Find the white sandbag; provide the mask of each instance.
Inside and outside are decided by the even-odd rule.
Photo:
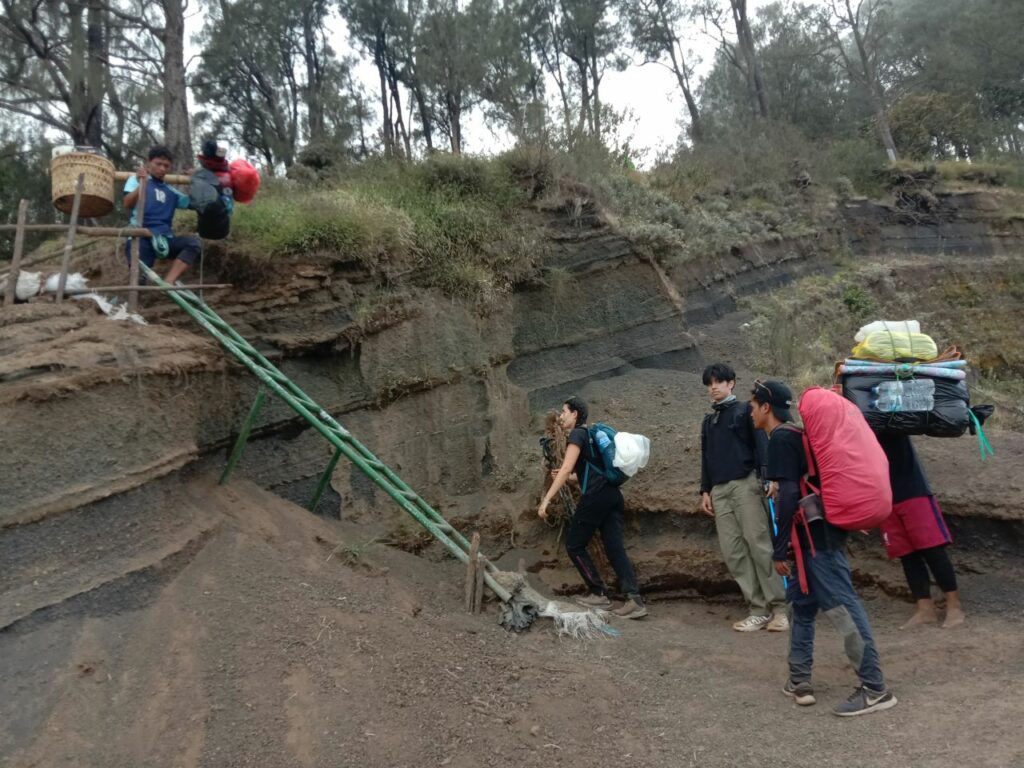
[[[79,291],[87,288],[87,279],[80,273],[73,273],[67,275],[65,283],[65,291]],[[55,272],[47,278],[45,284],[45,292],[53,294],[58,293],[60,274]]]
[[[42,283],[42,273],[38,272],[34,272],[20,271],[15,289],[15,295],[18,300],[24,301],[38,294]],[[4,293],[10,275],[0,279],[0,294]]]
[[[634,476],[638,470],[644,468],[648,463],[650,452],[650,440],[642,435],[623,432],[617,432],[614,439],[615,445],[615,451],[614,466],[630,477]]]
[[[919,322],[915,320],[894,321],[878,320],[863,326],[859,330],[856,334],[854,340],[858,343],[862,342],[873,332],[883,331],[902,332],[916,334],[921,332]]]

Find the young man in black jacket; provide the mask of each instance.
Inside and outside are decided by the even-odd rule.
[[[749,607],[748,617],[733,624],[733,630],[748,632],[766,628],[770,631],[785,631],[790,627],[785,611],[785,593],[782,580],[773,570],[770,524],[762,483],[758,476],[763,449],[759,449],[759,439],[764,440],[763,433],[756,432],[751,419],[751,404],[738,401],[733,392],[736,382],[736,372],[725,363],[716,363],[704,369],[703,380],[711,399],[713,412],[705,417],[701,429],[701,481],[702,511],[714,518],[722,555],[731,574],[738,584]]]
[[[755,381],[751,402],[753,424],[769,435],[766,474],[777,502],[778,530],[774,543],[774,567],[779,576],[788,576],[787,599],[792,616],[789,657],[789,677],[782,691],[803,707],[816,702],[811,681],[816,617],[819,611],[825,614],[842,637],[844,649],[861,683],[849,698],[832,709],[838,716],[855,716],[890,708],[898,701],[886,687],[866,611],[853,587],[850,568],[845,555],[847,532],[830,524],[821,508],[807,502],[817,497],[809,495],[802,500],[800,481],[809,473],[801,430],[784,424],[791,421],[792,392],[780,381]],[[795,533],[802,555],[795,564],[790,562],[789,550]],[[799,508],[805,504],[806,525],[794,523]]]

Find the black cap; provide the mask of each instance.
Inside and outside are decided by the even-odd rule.
[[[759,380],[755,380],[752,394],[759,403],[770,405],[775,416],[782,422],[788,422],[793,421],[790,410],[792,404],[793,396],[791,391],[783,382],[775,380]]]
[[[207,139],[202,145],[200,154],[208,158],[224,158],[226,155],[226,147],[219,147],[215,139]]]

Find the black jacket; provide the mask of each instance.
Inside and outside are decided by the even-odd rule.
[[[749,403],[735,400],[724,404],[716,404],[714,412],[705,416],[701,430],[701,493],[709,492],[714,486],[747,477],[755,469],[762,478],[767,437],[762,430],[754,430]]]

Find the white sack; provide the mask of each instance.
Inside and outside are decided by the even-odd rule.
[[[617,432],[615,438],[615,453],[614,466],[624,472],[630,478],[647,465],[650,453],[650,442],[648,438],[642,435],[623,432]]]

